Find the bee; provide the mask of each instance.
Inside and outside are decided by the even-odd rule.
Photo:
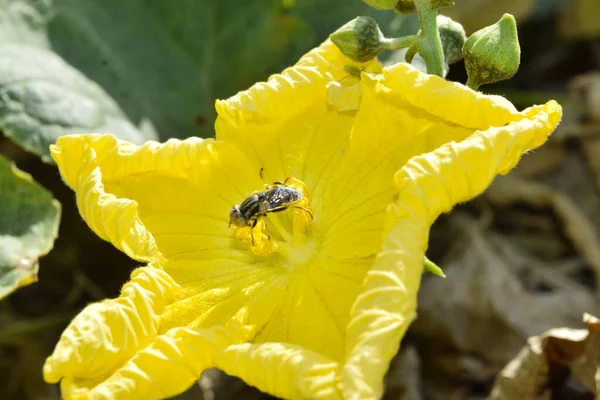
[[[260,219],[267,216],[267,214],[281,212],[291,208],[301,209],[307,212],[312,220],[313,217],[312,212],[307,208],[308,200],[303,184],[298,188],[298,180],[292,177],[289,177],[283,182],[278,181],[265,185],[265,190],[256,192],[237,205],[233,206],[230,211],[230,219],[229,226],[233,226],[239,228],[249,227],[254,228]]]

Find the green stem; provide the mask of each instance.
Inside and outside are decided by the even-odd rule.
[[[480,85],[479,83],[475,81],[475,80],[472,76],[468,76],[467,83],[466,81],[466,86],[476,91],[479,89]]]
[[[440,76],[442,77],[444,72],[444,60],[443,49],[436,21],[437,13],[437,8],[432,4],[432,0],[414,0],[421,28],[421,39],[417,43],[418,48],[426,63],[428,73]]]
[[[383,48],[387,50],[398,50],[404,48],[410,47],[417,44],[420,39],[420,37],[416,35],[409,35],[411,36],[398,37],[400,38],[385,39],[382,45]]]

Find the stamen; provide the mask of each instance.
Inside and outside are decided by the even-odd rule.
[[[288,231],[283,225],[281,221],[279,216],[273,215],[268,219],[269,223],[268,227],[270,228],[268,229],[273,229],[283,240],[284,241],[290,242],[293,240],[291,235]]]

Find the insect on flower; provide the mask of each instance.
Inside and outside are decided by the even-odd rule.
[[[296,178],[290,176],[282,182],[278,181],[269,184],[265,184],[264,190],[255,192],[239,204],[232,207],[230,211],[230,219],[229,226],[233,225],[235,228],[243,228],[247,227],[254,228],[262,217],[266,217],[268,213],[275,213],[284,211],[291,208],[297,209],[308,214],[312,221],[313,215],[309,208],[309,203],[310,195],[304,183]],[[254,246],[254,238],[251,234],[252,245]],[[261,168],[261,179],[263,170]]]

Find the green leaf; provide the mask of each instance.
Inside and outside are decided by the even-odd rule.
[[[40,47],[49,47],[45,31],[45,25],[50,17],[50,3],[44,0],[40,1],[0,0],[0,44],[15,43]]]
[[[109,132],[129,141],[140,143],[146,140],[145,136],[128,121],[115,102],[109,98],[100,87],[64,62],[61,58],[47,50],[28,46],[6,44],[0,46],[0,130],[28,150],[42,157],[44,161],[51,162],[48,148],[59,136],[71,133],[94,132]]]
[[[214,103],[217,98],[227,98],[295,62],[301,54],[325,40],[329,34],[357,15],[370,15],[377,18],[386,33],[394,33],[403,18],[392,12],[379,12],[360,1],[334,0],[284,0],[177,0],[176,7],[172,1],[118,0],[0,0],[0,43],[28,46],[55,52],[70,65],[101,86],[116,102],[134,125],[147,126],[150,133],[143,137],[152,137],[155,128],[162,140],[172,137],[212,136],[215,117]],[[134,128],[126,122],[115,127],[115,120],[124,120],[115,106],[98,105],[94,122],[75,119],[64,122],[65,116],[85,116],[89,109],[68,113],[56,108],[66,99],[44,112],[44,118],[58,119],[57,124],[26,124],[18,142],[37,148],[42,148],[69,129],[57,129],[64,126],[84,132],[94,130],[110,130],[128,139],[135,135]],[[54,90],[52,99],[72,97],[71,105],[82,103],[74,100],[80,95],[98,102],[98,96],[81,93],[83,84],[74,85],[59,76],[54,82],[57,87],[65,86],[69,94]],[[1,63],[10,64],[12,56],[0,54]],[[20,63],[41,63],[22,57]],[[46,99],[47,92],[34,96],[37,100]],[[9,79],[0,68],[0,81]],[[89,126],[103,121],[107,122],[93,129]],[[54,73],[45,79],[54,79]]]
[[[123,108],[133,121],[149,118],[163,139],[171,137],[212,136],[215,117],[214,99],[227,97],[267,76],[282,65],[282,56],[299,26],[297,21],[284,15],[280,1],[266,0],[239,0],[227,1],[205,0],[178,0],[176,7],[172,1],[120,0],[54,0],[54,16],[48,26],[48,36],[53,48],[69,62],[104,87]]]
[[[19,287],[27,285],[37,280],[38,264],[39,257],[46,254],[50,251],[57,236],[60,216],[60,205],[49,192],[34,181],[31,176],[21,171],[13,164],[4,157],[0,156],[0,299],[4,298]]]
[[[156,136],[152,129],[140,130],[133,125],[117,105],[102,88],[79,72],[50,50],[52,46],[47,33],[47,25],[55,13],[51,2],[44,0],[0,0],[0,131],[28,150],[38,155],[46,162],[51,162],[48,146],[54,142],[58,136],[71,133],[94,132],[109,132],[137,144]]]

